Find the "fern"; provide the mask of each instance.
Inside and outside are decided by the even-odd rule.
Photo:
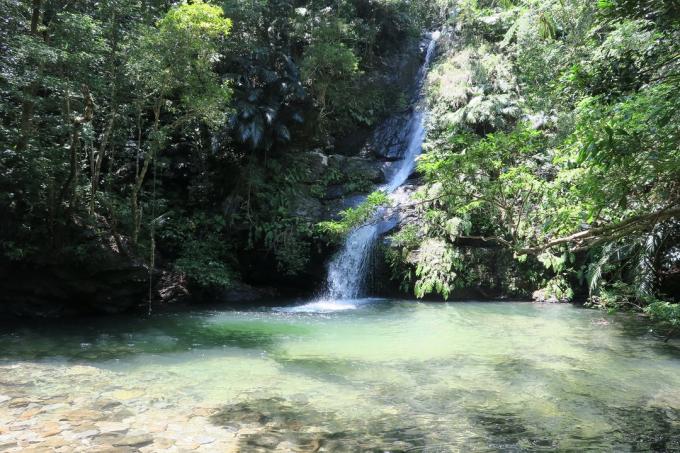
[[[589,265],[586,274],[586,279],[588,283],[589,295],[592,296],[598,293],[601,287],[601,283],[603,279],[604,269],[608,263],[613,253],[613,244],[611,243],[606,245],[601,249],[599,258],[594,262]]]
[[[661,225],[648,235],[640,240],[640,244],[634,281],[637,292],[641,298],[650,298],[654,296],[657,284],[657,278],[656,257],[665,237],[663,225]]]

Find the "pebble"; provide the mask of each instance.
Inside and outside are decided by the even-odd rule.
[[[127,447],[125,446],[134,447],[139,447],[153,443],[153,437],[149,435],[138,435],[134,436],[126,436],[119,440],[113,443],[113,447]]]
[[[273,448],[277,446],[281,441],[278,437],[271,435],[264,434],[266,435],[257,435],[249,439],[248,443],[251,445],[267,448]]]
[[[55,422],[48,422],[41,425],[42,430],[40,434],[44,437],[50,437],[58,434],[63,431],[59,423]]]
[[[44,411],[40,408],[36,407],[34,407],[23,412],[19,417],[20,419],[24,420],[32,418],[37,415],[42,413]]]
[[[8,406],[11,408],[24,407],[28,406],[30,404],[35,402],[35,401],[25,398],[16,398],[11,401],[10,401]]]
[[[91,406],[95,409],[100,411],[109,410],[122,404],[118,401],[117,401],[110,399],[99,399]]]
[[[198,407],[193,409],[192,414],[193,416],[202,417],[209,417],[215,413],[217,409],[206,407]]]
[[[100,421],[95,423],[101,433],[110,433],[123,432],[129,430],[129,425],[125,423],[121,422],[104,421]]]
[[[173,446],[175,442],[171,439],[163,437],[158,437],[154,439],[153,447],[157,449],[167,449]]]
[[[0,386],[0,453],[32,452],[73,453],[85,452],[112,453],[177,453],[188,451],[235,453],[239,449],[240,431],[237,427],[229,429],[213,424],[211,417],[219,408],[209,407],[210,403],[179,395],[175,397],[148,395],[138,387],[112,386],[121,376],[111,377],[110,373],[88,366],[56,367],[31,364],[16,366],[0,366],[0,372],[11,373],[12,388]],[[251,430],[254,437],[262,434],[262,427]],[[272,441],[275,445],[281,442],[278,438]],[[252,450],[263,450],[258,446]]]
[[[141,390],[122,390],[113,392],[112,397],[117,400],[129,400],[143,396],[144,392]]]
[[[215,442],[216,439],[214,437],[206,436],[197,436],[199,437],[194,437],[194,441],[198,443],[203,445],[208,444]]]
[[[101,413],[92,410],[84,409],[77,409],[63,414],[60,420],[89,420],[87,421],[99,420],[103,418]]]
[[[99,431],[95,429],[92,429],[77,433],[74,437],[77,439],[83,439],[95,436],[100,433],[99,432]]]
[[[17,442],[13,440],[9,441],[1,441],[0,439],[0,452],[9,449],[16,448],[17,446]]]

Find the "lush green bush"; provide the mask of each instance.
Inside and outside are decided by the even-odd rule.
[[[524,0],[508,2],[459,1],[459,14],[451,25],[459,31],[429,75],[428,99],[433,113],[425,147],[427,152],[419,162],[419,170],[426,178],[429,206],[418,213],[423,235],[420,245],[430,239],[454,247],[464,238],[511,250],[519,264],[537,260],[544,265],[543,292],[558,299],[570,299],[587,285],[592,302],[607,309],[625,307],[639,310],[659,295],[663,271],[677,266],[677,254],[670,253],[677,232],[680,162],[680,121],[677,91],[680,87],[678,24],[671,17],[676,10],[665,3],[637,5],[632,2],[547,1]],[[425,288],[449,287],[448,272],[433,273]],[[446,231],[446,221],[461,218],[468,224],[455,236]],[[413,282],[412,267],[396,265],[404,279]],[[392,262],[398,262],[404,251],[390,255]],[[460,257],[470,268],[472,257]],[[584,287],[571,287],[580,280]]]
[[[336,221],[328,221],[320,222],[317,226],[318,231],[332,241],[339,241],[352,230],[374,220],[377,208],[387,203],[388,199],[387,195],[381,191],[375,191],[368,195],[365,201],[356,207],[343,210],[340,214],[341,219]]]

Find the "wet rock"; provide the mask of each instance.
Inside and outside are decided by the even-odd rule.
[[[101,445],[93,447],[88,447],[87,452],[90,453],[131,453],[140,451],[136,448],[130,447],[117,447],[110,445]]]
[[[111,399],[98,399],[93,405],[92,403],[92,408],[96,410],[101,411],[110,410],[121,405],[121,402]]]
[[[12,431],[20,431],[25,430],[35,425],[35,421],[31,420],[27,420],[27,421],[16,422],[11,424],[9,428]]]
[[[54,451],[51,447],[36,445],[37,446],[24,447],[20,450],[24,453],[50,453]]]
[[[206,436],[198,436],[193,438],[194,441],[199,444],[204,445],[210,444],[215,442],[216,439],[214,437]]]
[[[33,403],[37,403],[37,401],[31,399],[25,398],[16,398],[9,402],[8,406],[11,408],[16,408],[25,407]]]
[[[369,152],[380,158],[391,160],[398,160],[402,158],[408,146],[411,129],[409,122],[410,116],[408,112],[395,115],[387,119],[376,128],[363,153]]]
[[[36,407],[32,408],[25,411],[20,414],[19,419],[26,420],[32,418],[37,415],[43,413],[43,409]]]
[[[274,448],[282,442],[281,438],[272,434],[266,434],[262,435],[257,435],[249,438],[247,443],[254,446],[259,447],[267,448],[271,449]]]
[[[42,437],[49,437],[54,436],[61,433],[63,430],[60,424],[56,422],[48,422],[41,425],[42,429],[40,433]]]
[[[382,174],[383,180],[387,181],[398,171],[399,167],[395,162],[391,161],[386,161],[388,162],[383,162],[380,166],[380,170]]]
[[[122,390],[115,392],[111,395],[115,399],[124,401],[133,399],[138,398],[144,395],[144,391],[139,389]]]
[[[126,419],[135,415],[133,412],[128,409],[123,408],[125,409],[122,409],[118,410],[108,417],[110,420],[115,421],[122,421]]]
[[[329,157],[319,150],[315,150],[303,154],[307,162],[307,168],[302,182],[313,183],[318,181],[320,176],[325,173],[329,165]]]
[[[96,239],[83,239],[82,247],[88,249],[90,266],[84,267],[74,262],[70,263],[68,259],[63,259],[58,262],[31,262],[9,263],[0,260],[0,287],[4,288],[0,295],[0,314],[29,317],[55,317],[88,313],[114,313],[128,310],[144,299],[148,272],[142,264],[133,262],[127,255],[116,252]],[[40,279],[36,279],[35,275],[40,275]]]
[[[215,414],[217,410],[216,408],[202,407],[197,407],[193,409],[192,414],[193,416],[204,417],[209,417]]]
[[[342,155],[338,154],[328,155],[328,166],[332,169],[338,171],[342,171],[346,162],[349,157]]]
[[[92,437],[97,435],[100,432],[96,429],[90,429],[76,433],[75,438],[78,439],[83,439]]]
[[[344,171],[349,177],[349,179],[355,178],[374,183],[380,183],[384,182],[384,176],[382,170],[381,172],[382,163],[371,159],[367,159],[356,157],[348,159]]]
[[[299,192],[294,196],[290,202],[290,207],[289,211],[291,215],[313,222],[317,222],[321,219],[323,211],[323,207],[321,203],[318,199],[307,193],[303,192]]]
[[[103,415],[99,412],[87,409],[78,409],[71,411],[64,414],[60,417],[60,420],[81,421],[93,421],[102,419]]]
[[[349,157],[341,155],[328,155],[329,163],[329,167],[341,176],[341,182],[356,181],[363,181],[368,184],[373,183],[379,183],[384,182],[384,176],[381,170],[382,163],[373,159],[358,157]]]
[[[42,404],[47,406],[52,405],[68,403],[69,402],[69,398],[67,396],[63,395],[58,395],[60,396],[54,396],[47,398],[41,400]]]
[[[258,288],[242,283],[238,283],[233,286],[223,291],[219,295],[219,299],[224,302],[253,302],[272,297],[276,295],[276,290],[269,288]]]
[[[121,422],[105,421],[100,421],[95,424],[101,433],[115,433],[124,432],[129,429],[129,425],[125,423]]]
[[[349,187],[343,184],[336,184],[332,185],[329,185],[324,195],[324,200],[334,200],[339,199],[343,197],[350,192]]]
[[[149,447],[146,448],[162,449],[166,449],[171,448],[174,444],[175,442],[171,439],[163,437],[159,437],[154,439],[154,443]]]
[[[18,444],[16,440],[0,440],[0,452],[15,448],[19,445]]]
[[[125,436],[120,439],[111,444],[115,447],[140,447],[151,444],[154,440],[152,436],[147,434],[142,434],[138,435],[133,435]]]

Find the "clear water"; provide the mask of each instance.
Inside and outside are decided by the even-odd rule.
[[[21,387],[24,397],[60,395],[76,400],[95,394],[109,397],[139,391],[130,412],[156,410],[159,400],[166,404],[157,416],[170,419],[195,407],[214,407],[220,411],[209,420],[218,430],[250,428],[248,436],[237,437],[241,451],[300,448],[321,451],[675,451],[680,450],[680,344],[658,341],[640,320],[562,305],[540,305],[528,303],[421,303],[410,301],[362,300],[345,302],[345,310],[289,306],[238,311],[216,310],[156,315],[150,319],[124,317],[19,327],[5,326],[0,336],[0,396]],[[91,373],[79,374],[82,369],[96,369],[96,380]],[[6,406],[0,403],[0,423]]]
[[[365,296],[365,283],[370,264],[370,259],[376,241],[379,236],[380,224],[378,211],[373,221],[350,232],[341,249],[333,258],[329,264],[326,294],[320,302],[328,305],[339,299],[354,299]],[[416,76],[415,85],[415,96],[413,100],[413,108],[408,121],[409,139],[401,160],[397,163],[397,167],[387,183],[379,189],[387,194],[391,194],[406,181],[413,171],[417,156],[421,153],[425,134],[425,107],[421,91],[433,56],[440,33],[434,32],[430,34],[424,60]]]

